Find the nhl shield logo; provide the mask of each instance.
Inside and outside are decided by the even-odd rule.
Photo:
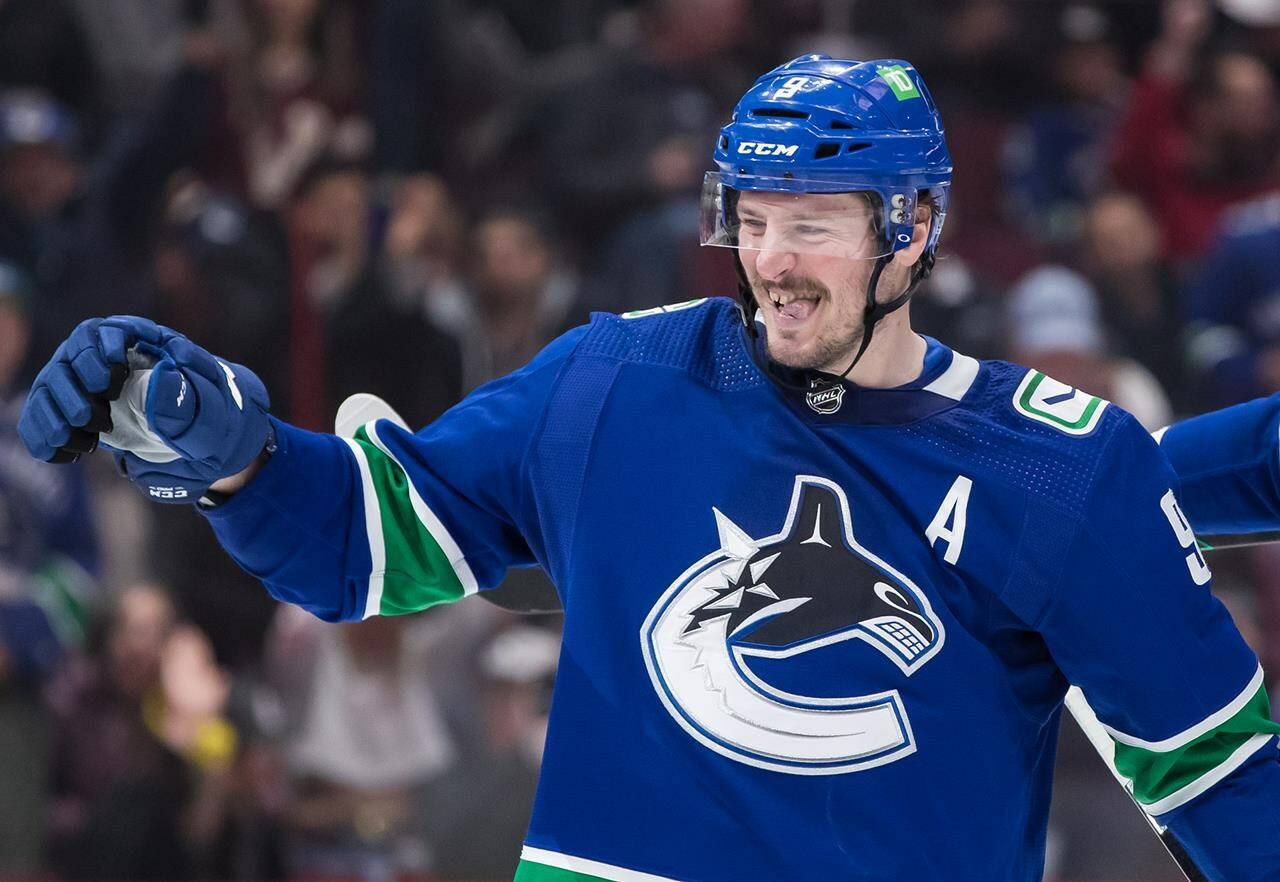
[[[840,409],[845,391],[845,387],[840,383],[829,385],[823,384],[819,385],[815,382],[816,388],[806,393],[806,402],[811,409],[820,414],[834,414]]]
[[[841,774],[876,767],[910,755],[917,748],[899,691],[888,687],[862,696],[832,697],[829,685],[821,696],[785,691],[768,681],[769,673],[805,654],[846,641],[861,640],[882,656],[884,667],[871,660],[867,669],[872,680],[908,677],[935,656],[945,642],[945,628],[924,593],[904,575],[855,541],[847,498],[839,486],[823,478],[798,475],[782,529],[772,537],[754,539],[718,509],[712,508],[721,546],[682,573],[653,607],[641,630],[642,651],[654,689],[672,718],[699,743],[733,760],[761,768],[799,775]]]

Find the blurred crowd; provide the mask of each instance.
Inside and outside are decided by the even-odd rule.
[[[32,374],[80,318],[124,311],[156,318],[263,377],[280,417],[322,430],[347,394],[374,391],[422,425],[476,386],[513,369],[594,310],[622,311],[735,291],[730,255],[697,246],[697,194],[716,130],[753,77],[800,53],[909,58],[923,73],[943,114],[957,170],[941,260],[911,306],[916,326],[975,356],[1015,359],[1118,402],[1153,430],[1179,417],[1280,390],[1280,3],[1264,0],[633,0],[0,0],[0,781],[0,877],[85,879],[510,878],[531,805],[558,650],[558,616],[520,617],[478,600],[410,617],[332,626],[275,603],[221,554],[194,511],[146,504],[103,457],[56,469],[30,461],[12,429]],[[1176,871],[1082,740],[1065,727],[1049,851],[1052,879],[1170,880]],[[1215,559],[1216,589],[1272,673],[1280,667],[1280,553],[1263,548]],[[520,573],[509,591],[545,598],[538,573]]]

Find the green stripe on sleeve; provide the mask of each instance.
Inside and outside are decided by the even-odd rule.
[[[672,878],[630,869],[607,863],[534,847],[526,844],[522,849],[521,859],[513,882],[678,882]]]
[[[404,469],[378,438],[375,425],[371,423],[358,429],[350,444],[357,458],[365,494],[366,522],[374,571],[370,575],[368,601],[364,615],[399,615],[416,612],[437,604],[454,601],[468,594],[466,583],[474,584],[470,571],[452,539],[412,485]],[[456,554],[447,554],[442,545],[451,548]]]
[[[1252,696],[1230,717],[1185,743],[1167,750],[1152,749],[1115,740],[1115,766],[1132,784],[1133,795],[1149,814],[1158,815],[1183,805],[1227,776],[1266,744],[1280,729],[1280,725],[1270,719],[1269,701],[1264,687],[1258,686]]]
[[[518,865],[513,882],[608,882],[602,877],[596,876],[571,870],[563,869],[529,861],[523,859]]]

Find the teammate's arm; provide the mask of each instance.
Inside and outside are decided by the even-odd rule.
[[[1280,879],[1280,760],[1260,666],[1223,607],[1209,592],[1210,573],[1174,492],[1177,478],[1149,436],[1125,413],[1107,441],[1080,509],[1067,512],[1039,500],[1030,500],[1021,552],[1027,558],[1019,571],[1032,576],[1006,588],[1005,600],[1039,633],[1066,679],[1080,687],[1115,743],[1116,767],[1132,784],[1133,795],[1148,813],[1168,827],[1208,878],[1218,880]]]
[[[1180,486],[1179,497],[1190,525],[1201,535],[1244,534],[1280,530],[1280,393],[1184,420],[1157,434],[1162,449],[1177,474]]]

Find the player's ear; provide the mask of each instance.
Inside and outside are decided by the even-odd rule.
[[[927,243],[932,222],[932,213],[928,205],[917,205],[915,210],[914,223],[911,242],[907,247],[895,252],[893,261],[907,267],[914,266],[919,259]]]

